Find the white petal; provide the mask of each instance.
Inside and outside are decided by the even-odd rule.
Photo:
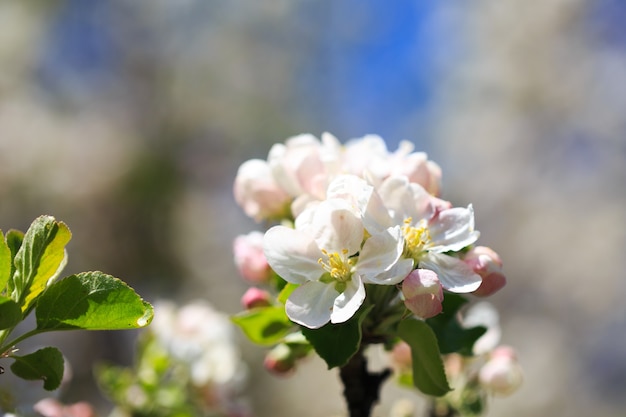
[[[293,322],[313,329],[322,327],[330,320],[334,302],[339,295],[335,289],[333,284],[327,284],[317,281],[309,281],[294,290],[289,297],[285,306],[287,315]]]
[[[358,276],[353,276],[352,280],[348,282],[345,291],[334,300],[334,307],[329,320],[333,323],[342,323],[350,319],[356,312],[362,304],[365,297],[365,288],[363,283]]]
[[[444,254],[428,253],[419,263],[419,268],[430,269],[436,273],[442,285],[446,290],[457,293],[467,293],[475,291],[480,285],[482,281],[481,277],[473,272],[473,270],[465,263],[457,258]]]
[[[432,197],[422,186],[416,183],[409,183],[407,176],[391,176],[384,181],[379,188],[379,193],[386,206],[389,210],[396,224],[402,224],[406,218],[412,218],[414,224],[425,218],[430,218],[433,213]]]
[[[356,214],[362,218],[365,228],[371,233],[380,232],[391,225],[391,219],[385,206],[381,198],[371,185],[361,178],[354,175],[341,175],[331,182],[327,191],[327,199],[339,198],[347,201],[352,207]]]
[[[403,250],[404,243],[401,228],[397,226],[375,235],[369,237],[365,242],[360,252],[358,261],[356,267],[356,272],[360,274],[366,283],[391,284],[385,281],[393,277],[386,274],[392,270],[399,260]]]
[[[269,264],[276,273],[287,281],[292,283],[301,284],[307,281],[316,280],[324,273],[318,262],[322,254],[312,238],[306,233],[283,226],[274,226],[265,233],[263,244],[264,253]]]
[[[382,285],[394,285],[402,282],[413,269],[414,263],[413,259],[407,258],[409,259],[400,259],[391,269],[380,274],[374,277],[369,278],[366,282],[371,283]]]
[[[347,203],[340,199],[331,199],[322,202],[316,207],[311,226],[313,236],[319,248],[327,250],[329,252],[340,252],[347,248],[349,256],[359,251],[364,234],[364,230],[363,225],[359,217],[352,211]]]
[[[474,215],[472,206],[470,205],[466,208],[458,207],[444,210],[440,212],[434,218],[430,220],[428,226],[433,246],[428,249],[431,251],[438,252],[457,251],[465,247],[474,243],[479,237],[479,232],[474,230]]]

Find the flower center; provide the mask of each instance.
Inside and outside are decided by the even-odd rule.
[[[414,259],[417,264],[426,250],[426,248],[429,244],[431,240],[428,228],[424,219],[421,219],[417,227],[411,226],[412,219],[410,217],[404,220],[404,225],[402,229],[405,240],[404,255],[405,257]]]
[[[336,252],[330,253],[323,249],[322,252],[326,257],[327,259],[326,263],[323,258],[319,258],[318,262],[326,272],[327,271],[331,278],[339,282],[345,282],[351,279],[353,260],[348,257],[348,249],[343,249],[340,253]]]

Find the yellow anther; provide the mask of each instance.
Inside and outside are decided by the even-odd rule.
[[[408,218],[404,220],[403,232],[405,240],[405,255],[419,261],[419,259],[424,252],[431,239],[429,231],[424,220],[422,219],[417,227],[411,227],[412,219]]]
[[[319,258],[318,262],[322,267],[325,270],[330,274],[333,279],[340,281],[345,281],[349,279],[352,271],[353,261],[347,257],[349,253],[347,249],[342,249],[341,254],[337,252],[329,253],[326,250],[322,249],[322,253],[328,258],[326,263],[323,258]]]

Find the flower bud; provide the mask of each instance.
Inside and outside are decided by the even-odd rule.
[[[430,270],[424,269],[416,269],[409,274],[404,280],[402,284],[402,292],[405,300],[404,301],[406,307],[417,316],[424,319],[432,317],[442,312],[443,290],[436,273]]]
[[[410,369],[412,365],[411,347],[404,341],[400,341],[393,346],[390,354],[390,358],[395,367],[402,369]]]
[[[265,307],[271,305],[271,295],[266,291],[255,287],[251,287],[246,291],[242,297],[241,302],[245,309],[251,309],[257,307]]]
[[[495,394],[502,395],[509,395],[519,388],[523,379],[523,375],[521,367],[518,362],[514,350],[507,346],[502,346],[497,348],[491,353],[490,358],[481,368],[479,372],[479,381],[485,388]]]
[[[480,286],[473,294],[479,296],[488,296],[500,290],[506,283],[506,278],[502,272],[502,262],[498,254],[490,248],[482,246],[476,246],[468,251],[462,260],[471,267],[475,273],[481,276],[482,282]]]
[[[263,251],[263,233],[254,231],[246,235],[241,235],[236,238],[233,243],[234,261],[237,268],[242,277],[251,282],[256,283],[266,283],[270,278],[271,274],[271,270]]]
[[[234,196],[236,201],[243,209],[246,214],[258,221],[275,218],[280,218],[284,216],[291,201],[291,196],[277,184],[266,161],[256,159],[252,159],[245,162],[239,167],[233,188]]]
[[[295,369],[296,361],[291,349],[287,344],[282,343],[277,345],[267,353],[264,362],[264,367],[273,374],[281,376],[287,376]]]

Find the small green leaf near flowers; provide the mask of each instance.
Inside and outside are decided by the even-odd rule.
[[[425,322],[418,320],[409,318],[401,321],[398,327],[398,336],[408,344],[411,348],[411,354],[413,374],[413,385],[425,394],[435,396],[442,396],[451,390],[448,384],[441,356],[435,335],[431,329]]]
[[[262,345],[272,345],[281,341],[292,330],[294,325],[288,318],[285,312],[284,305],[277,306],[259,307],[239,313],[231,318],[234,323],[239,326],[249,339],[253,342]]]
[[[358,311],[350,320],[343,323],[335,324],[329,323],[318,329],[310,329],[302,326],[302,333],[311,344],[317,353],[326,363],[329,369],[347,364],[351,357],[358,352],[361,346],[362,332],[362,324],[364,319],[374,306],[370,305]]]

